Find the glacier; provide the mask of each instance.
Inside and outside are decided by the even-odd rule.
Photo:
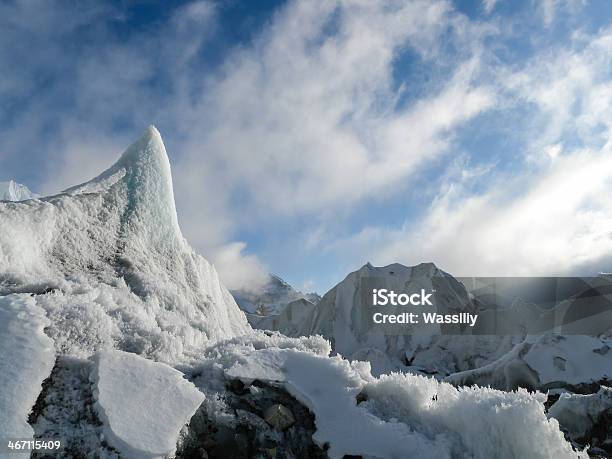
[[[556,419],[546,417],[544,393],[460,387],[425,376],[377,371],[359,357],[382,356],[388,372],[409,357],[412,363],[438,362],[438,371],[455,371],[475,348],[464,347],[461,364],[452,363],[461,345],[445,352],[441,343],[421,338],[410,343],[397,336],[391,341],[372,335],[361,336],[348,326],[355,315],[354,288],[360,277],[384,272],[370,266],[349,277],[344,285],[326,295],[307,318],[288,312],[287,316],[304,336],[289,337],[280,333],[253,329],[209,261],[196,253],[181,234],[174,201],[170,163],[160,133],[152,126],[110,168],[92,180],[52,196],[17,202],[0,201],[0,376],[2,384],[0,425],[18,429],[20,435],[36,438],[60,438],[65,441],[63,457],[150,458],[164,456],[188,457],[188,450],[211,457],[266,456],[273,450],[287,457],[342,457],[347,454],[368,457],[504,457],[565,458],[588,457],[565,440]],[[267,408],[281,401],[302,414],[285,432],[274,428],[264,419]],[[411,269],[392,266],[394,282],[412,281],[430,287],[436,266],[427,263]],[[440,272],[435,281],[454,298],[463,298],[464,292],[452,277]],[[493,361],[514,343],[478,344],[488,352],[486,359]]]

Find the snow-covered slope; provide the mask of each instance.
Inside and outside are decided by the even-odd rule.
[[[262,316],[271,316],[281,314],[285,307],[290,303],[301,299],[305,299],[315,305],[321,298],[315,293],[303,293],[297,290],[278,276],[270,273],[270,278],[266,284],[256,289],[238,289],[231,292],[239,305],[246,313]]]
[[[18,183],[12,180],[5,182],[0,182],[0,201],[21,201],[31,199],[38,197],[38,195],[32,192],[24,185]]]
[[[151,126],[138,142],[129,147],[115,164],[95,179],[55,196],[22,202],[0,202],[0,294],[27,292],[37,293],[36,302],[48,312],[51,322],[48,332],[62,351],[78,355],[88,355],[100,349],[116,347],[170,362],[177,360],[188,351],[213,340],[248,333],[251,329],[229,292],[223,287],[213,266],[192,250],[181,234],[175,208],[169,162],[160,134]]]

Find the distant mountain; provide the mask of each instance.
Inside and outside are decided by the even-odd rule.
[[[32,192],[24,185],[18,183],[12,180],[8,181],[0,182],[0,201],[21,201],[31,199],[38,197],[38,195]]]
[[[384,373],[400,370],[417,370],[429,374],[445,375],[485,365],[502,356],[520,341],[521,337],[491,337],[456,334],[440,335],[440,329],[431,334],[411,333],[385,334],[379,329],[369,328],[371,312],[371,288],[383,288],[400,292],[409,287],[436,292],[435,311],[440,313],[472,311],[477,307],[463,284],[430,262],[410,267],[395,263],[381,268],[368,264],[351,273],[342,281],[326,293],[316,305],[293,304],[280,314],[256,320],[250,319],[252,326],[262,329],[275,330],[292,337],[320,335],[330,340],[334,351],[350,359],[366,360],[370,362],[374,373]]]
[[[253,314],[259,316],[274,316],[282,313],[289,303],[303,299],[313,304],[317,304],[321,298],[317,293],[303,293],[297,290],[281,278],[273,274],[271,274],[268,282],[262,287],[256,290],[240,289],[231,291],[236,301],[242,310],[249,314]]]

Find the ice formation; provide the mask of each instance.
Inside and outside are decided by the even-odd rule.
[[[314,312],[315,304],[304,298],[289,302],[283,307],[280,313],[273,315],[269,315],[261,316],[253,314],[248,314],[247,316],[251,325],[255,328],[266,330],[282,330],[285,335],[292,336],[300,336],[302,325],[305,321],[309,320],[310,315]]]
[[[24,185],[18,183],[12,180],[5,182],[0,182],[0,201],[20,201],[33,199],[39,196],[32,192]]]
[[[151,356],[159,360],[172,362],[212,340],[248,333],[250,328],[229,292],[223,287],[213,266],[190,248],[180,232],[174,202],[170,166],[160,134],[151,126],[139,141],[128,148],[115,165],[94,179],[58,195],[29,201],[0,204],[0,294],[19,292],[48,293],[35,298],[53,319],[48,333],[62,346],[63,351],[77,355],[88,355],[99,349],[114,347]],[[90,330],[83,324],[94,325]]]
[[[565,441],[556,421],[547,419],[543,405],[546,395],[539,393],[530,394],[525,390],[510,393],[484,388],[458,388],[427,377],[394,373],[376,378],[371,375],[368,363],[347,361],[338,356],[332,358],[287,348],[278,348],[278,344],[273,347],[258,349],[236,346],[224,348],[223,362],[228,376],[241,379],[246,383],[256,380],[282,383],[290,393],[307,406],[315,414],[317,430],[314,439],[321,445],[329,444],[328,455],[333,458],[341,458],[347,455],[361,455],[386,458],[395,457],[443,458],[462,457],[487,458],[495,457],[566,458],[587,457],[586,453],[578,453]],[[358,404],[360,394],[363,402]]]
[[[42,309],[36,306],[34,299],[27,295],[11,295],[0,298],[0,434],[2,438],[32,439],[34,432],[28,422],[28,416],[40,392],[43,380],[48,377],[54,364],[55,356],[52,340],[44,334],[43,330],[49,323]]]
[[[578,439],[586,437],[597,424],[604,421],[609,426],[609,421],[612,417],[612,388],[606,387],[602,387],[597,393],[588,395],[563,393],[557,401],[553,404],[549,410],[549,415],[557,419],[568,432],[572,439]],[[607,421],[603,419],[607,412]]]
[[[371,314],[370,292],[374,286],[400,292],[407,288],[414,289],[436,290],[436,311],[443,313],[456,309],[457,305],[467,308],[473,307],[466,289],[460,282],[430,262],[411,267],[395,264],[382,267],[375,267],[369,264],[350,274],[341,282],[324,295],[320,302],[313,306],[304,308],[295,305],[278,315],[252,321],[257,328],[276,330],[291,336],[305,336],[318,333],[332,342],[334,351],[350,359],[365,359],[371,362],[375,373],[380,374],[395,370],[405,370],[409,367],[426,372],[444,375],[484,365],[493,361],[512,349],[521,339],[513,336],[501,337],[461,335],[420,334],[385,334],[381,330],[367,329]]]
[[[134,354],[117,351],[104,351],[96,355],[94,372],[92,376],[97,409],[104,424],[104,432],[107,439],[125,458],[144,459],[171,457],[175,452],[178,435],[182,427],[188,422],[204,399],[204,395],[199,391],[176,370],[164,364],[151,361]]]

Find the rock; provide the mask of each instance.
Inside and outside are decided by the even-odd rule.
[[[282,431],[286,429],[295,423],[295,418],[292,412],[288,408],[283,405],[279,404],[275,404],[270,407],[266,410],[264,414],[264,418],[266,422],[277,430]]]
[[[241,381],[237,379],[233,379],[228,382],[227,387],[228,389],[237,395],[243,395],[249,392],[249,388]]]

